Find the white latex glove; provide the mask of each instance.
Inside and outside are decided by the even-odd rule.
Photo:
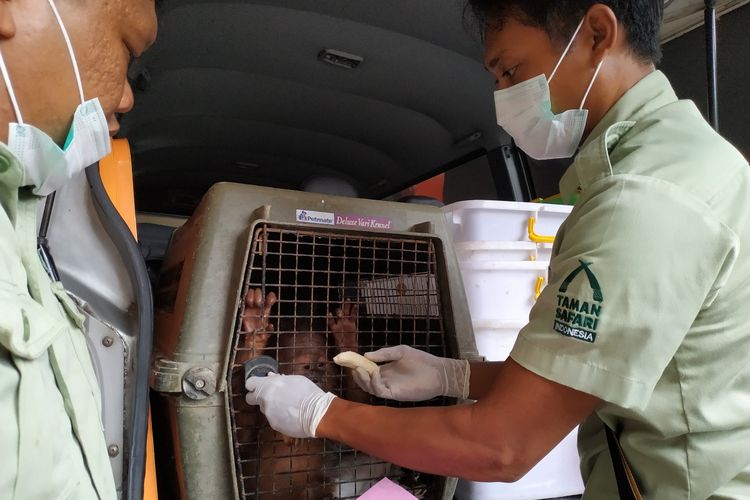
[[[305,376],[299,376],[270,374],[266,377],[250,377],[246,383],[246,388],[249,392],[246,396],[246,402],[250,405],[260,406],[261,410],[265,415],[271,427],[278,432],[292,438],[315,438],[317,427],[336,396],[330,393],[326,393]]]
[[[445,396],[465,399],[469,396],[470,376],[470,366],[468,361],[441,358],[404,345],[366,353],[365,357],[376,363],[386,363],[371,374],[363,368],[357,368],[353,374],[355,380],[362,390],[381,398],[407,402],[425,401],[441,396]]]

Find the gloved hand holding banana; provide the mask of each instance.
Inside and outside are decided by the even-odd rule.
[[[364,357],[371,362],[384,364],[369,370],[363,366],[354,367],[354,379],[364,391],[381,398],[407,402],[425,401],[441,396],[445,396],[466,399],[469,393],[470,368],[469,361],[441,358],[405,345],[381,349],[374,352],[366,353]]]
[[[407,402],[426,401],[440,396],[468,398],[470,382],[470,366],[468,361],[441,358],[407,346],[402,345],[367,353],[363,357],[349,353],[340,354],[336,359],[337,363],[352,369],[355,380],[364,391],[381,398]],[[251,377],[246,380],[247,404],[259,406],[274,430],[291,437],[304,438],[316,437],[316,429],[336,396],[330,393],[326,393],[308,379],[302,376],[272,374],[267,377]]]

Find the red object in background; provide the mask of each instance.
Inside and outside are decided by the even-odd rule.
[[[432,178],[417,184],[401,192],[400,197],[414,196],[427,197],[435,199],[443,202],[444,200],[445,174],[440,174]]]

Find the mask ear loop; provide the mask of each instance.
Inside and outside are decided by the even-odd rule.
[[[21,113],[13,88],[10,78],[6,63],[3,56],[2,51],[0,51],[0,70],[6,86],[17,120],[20,125],[24,125],[23,119]]]
[[[77,85],[78,87],[81,103],[85,102],[81,78],[77,62],[70,38],[56,6],[53,0],[48,0],[61,30],[70,56],[72,62]]]
[[[584,23],[585,18],[580,21],[580,22],[569,42],[553,70],[547,82],[550,83],[556,74],[565,57],[566,57],[572,46]]]
[[[592,79],[586,91],[580,106],[579,110],[585,109],[584,108],[585,103],[591,91],[601,69],[603,65],[604,59],[598,65],[596,69]]]

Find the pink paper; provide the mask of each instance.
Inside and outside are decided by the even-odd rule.
[[[387,478],[386,477],[368,490],[365,494],[359,497],[359,500],[416,500],[418,499],[400,486],[394,483]]]

